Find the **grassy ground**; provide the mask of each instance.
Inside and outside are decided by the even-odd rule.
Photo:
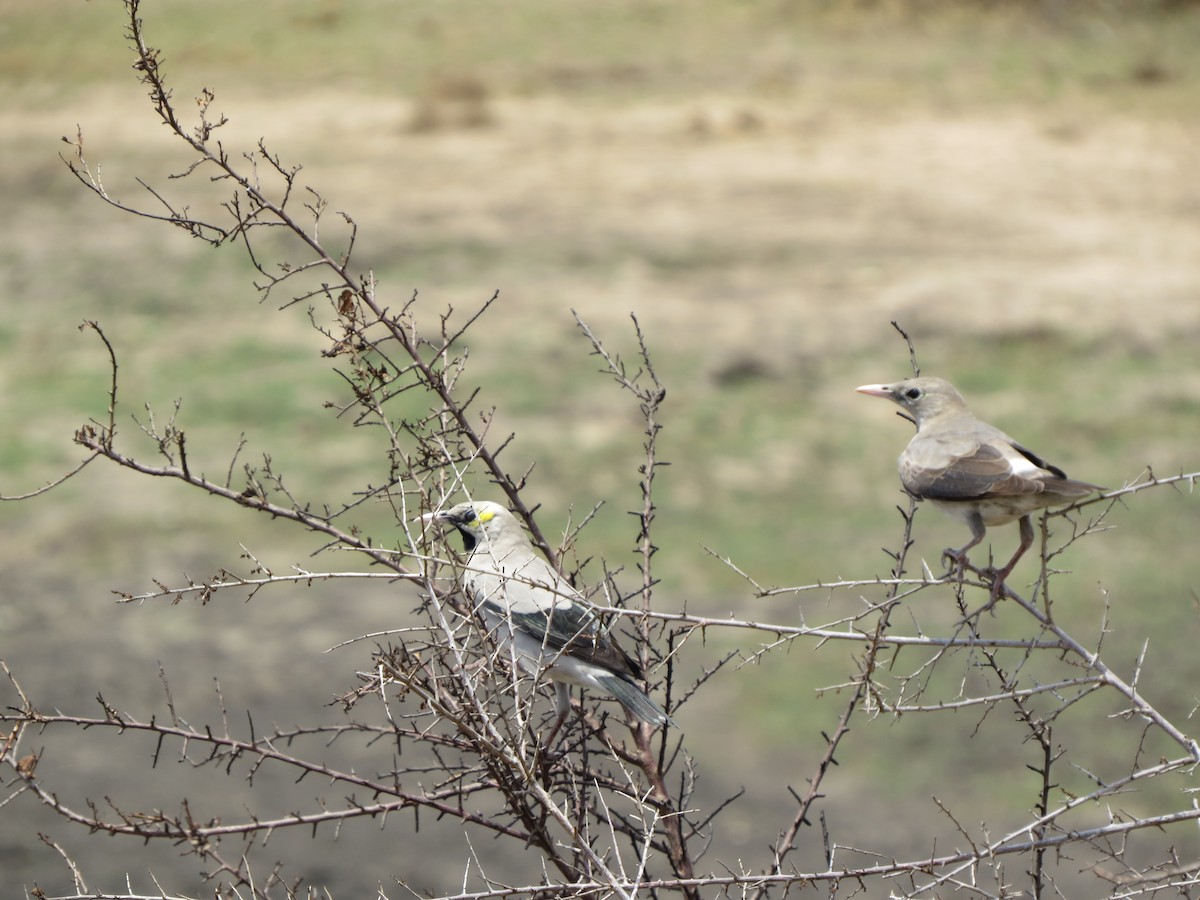
[[[637,312],[668,390],[659,539],[662,608],[814,622],[856,608],[855,596],[758,600],[705,546],[771,585],[882,573],[899,531],[894,463],[909,427],[851,388],[904,375],[908,354],[888,323],[897,318],[914,334],[925,370],[956,380],[979,412],[1083,478],[1118,486],[1150,464],[1160,473],[1199,468],[1200,188],[1194,176],[1200,16],[1091,5],[1017,4],[918,12],[901,3],[854,8],[816,3],[667,4],[264,2],[161,0],[143,10],[183,109],[204,85],[231,119],[224,140],[239,149],[261,136],[361,225],[359,256],[397,305],[418,289],[428,318],[502,294],[472,342],[472,374],[517,437],[510,465],[537,462],[532,488],[548,533],[602,499],[608,503],[585,535],[585,553],[629,566],[640,445],[635,408],[596,371],[570,309],[627,356],[634,350],[628,313]],[[179,397],[194,467],[223,473],[243,432],[250,456],[268,451],[299,494],[332,498],[384,472],[380,447],[321,407],[341,394],[302,312],[256,304],[245,260],[108,209],[75,184],[56,156],[78,123],[112,193],[126,200],[184,165],[133,81],[115,3],[4,1],[0,51],[3,316],[0,320],[0,493],[19,494],[51,478],[73,459],[72,430],[105,410],[106,354],[77,322],[97,318],[119,351],[125,413],[166,417]],[[0,652],[48,704],[83,707],[94,694],[153,710],[162,659],[179,696],[197,671],[199,707],[217,674],[234,707],[274,703],[279,720],[306,718],[363,660],[319,652],[342,639],[396,624],[394,593],[313,591],[202,608],[114,608],[109,589],[138,590],[236,562],[241,543],[282,569],[311,550],[307,540],[174,489],[92,467],[57,493],[0,509]],[[812,693],[854,671],[844,647],[781,654],[727,678],[681,716],[709,798],[747,784],[718,848],[730,859],[762,850],[761,824],[787,815],[779,784],[809,772],[840,699]],[[1167,695],[1197,674],[1190,548],[1200,516],[1195,500],[1162,491],[1115,513],[1116,530],[1078,545],[1062,590],[1063,615],[1094,623],[1102,587],[1114,601],[1109,646],[1131,660],[1148,638],[1156,656],[1145,683]],[[869,737],[849,749],[831,815],[869,844],[900,854],[925,851],[879,825],[937,792],[947,772],[1023,773],[1024,762],[996,755],[1004,741],[971,741],[973,721],[860,722]],[[356,896],[429,852],[356,832],[347,843],[396,865],[329,869],[337,896]],[[0,868],[27,885],[57,870],[51,853],[6,817]],[[955,523],[922,513],[915,550],[931,561],[961,536]],[[101,756],[71,761],[81,793],[128,779]],[[1015,818],[1033,801],[995,780],[967,793],[993,805],[1003,789]],[[89,861],[99,879],[145,863],[110,858]],[[384,542],[395,538],[383,510],[367,511],[363,523]],[[88,843],[23,810],[86,859]],[[338,860],[302,843],[316,878]],[[920,611],[926,623],[953,620],[948,609]],[[255,682],[243,670],[288,673]],[[1000,556],[1016,533],[995,535]]]

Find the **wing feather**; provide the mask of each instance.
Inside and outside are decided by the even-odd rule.
[[[1069,479],[1061,469],[1048,463],[1039,456],[1004,436],[1003,440],[981,441],[917,436],[900,459],[900,475],[905,488],[916,497],[937,500],[962,500],[1000,498],[1044,493],[1072,497],[1083,496],[1096,490],[1098,486]]]
[[[594,611],[580,603],[572,601],[561,602],[549,610],[522,611],[509,610],[487,599],[483,605],[499,618],[511,615],[513,625],[530,635],[552,653],[561,653],[619,674],[638,679],[644,678],[640,666],[613,641]]]

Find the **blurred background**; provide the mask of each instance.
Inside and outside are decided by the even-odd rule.
[[[632,570],[641,440],[637,407],[601,374],[570,314],[575,309],[612,349],[633,358],[635,312],[668,392],[660,441],[659,608],[812,625],[862,608],[856,591],[760,598],[707,548],[771,587],[886,574],[900,531],[895,461],[912,428],[852,388],[908,374],[908,351],[889,323],[897,319],[913,335],[924,371],[954,380],[976,411],[1078,477],[1117,488],[1151,465],[1159,475],[1200,469],[1200,4],[1181,2],[660,2],[292,0],[147,0],[142,15],[184,116],[204,87],[230,122],[217,135],[236,154],[260,139],[359,227],[356,260],[395,309],[415,293],[429,328],[446,306],[465,311],[501,295],[472,336],[469,374],[515,439],[507,462],[517,472],[536,462],[527,495],[551,537],[603,500],[578,552]],[[122,7],[113,0],[0,0],[0,176],[6,214],[0,220],[0,494],[23,494],[58,476],[81,457],[70,436],[88,419],[107,416],[108,356],[81,320],[98,320],[120,358],[122,437],[131,453],[154,457],[133,419],[166,421],[179,398],[192,469],[223,478],[242,434],[249,462],[269,454],[297,496],[335,502],[387,473],[383,444],[323,406],[347,396],[302,308],[260,302],[240,248],[212,249],[176,230],[121,214],[78,185],[58,156],[81,128],[85,154],[117,201],[150,204],[136,178],[161,187],[190,160],[155,117],[132,70]],[[186,720],[219,721],[218,689],[236,721],[338,721],[332,701],[368,662],[368,643],[328,653],[337,642],[402,624],[412,599],[395,587],[356,582],[194,602],[117,605],[114,595],[250,567],[245,550],[272,568],[355,569],[353,557],[318,557],[310,537],[201,495],[96,464],[45,497],[0,506],[0,652],[39,706],[96,714],[95,695],[144,718],[163,710],[162,669]],[[855,674],[852,647],[798,645],[721,676],[677,715],[698,768],[699,807],[747,790],[724,814],[707,864],[760,866],[792,807],[784,789],[810,775],[844,698],[816,692]],[[950,796],[969,824],[1024,822],[1037,794],[1008,722],[949,715],[859,720],[825,793],[833,837],[902,858],[929,853],[937,833],[957,834],[928,798]],[[1112,604],[1106,648],[1129,668],[1147,640],[1152,650],[1142,689],[1180,719],[1195,705],[1199,504],[1185,491],[1156,490],[1113,512],[1112,529],[1073,546],[1057,589],[1060,616],[1098,638],[1105,598]],[[364,896],[397,878],[438,890],[472,852],[453,826],[395,821],[348,826],[336,841],[278,834],[262,853],[338,897]],[[227,820],[272,806],[242,781],[165,760],[147,777],[152,745],[91,734],[64,742],[47,732],[40,772],[71,796],[173,808],[187,791]],[[61,842],[95,887],[151,889],[150,871],[175,890],[201,892],[198,863],[175,848],[125,845],[74,831],[23,796],[0,813],[0,868],[6,886],[66,890],[70,874],[36,832]],[[1103,774],[1131,759],[1100,703],[1065,727],[1100,736],[1082,761]],[[936,569],[941,549],[965,539],[954,521],[922,512],[913,551]],[[361,527],[384,545],[399,540],[386,508],[362,510]],[[957,617],[950,597],[914,612],[927,630],[950,628]],[[713,634],[698,654],[756,650],[751,635]],[[1140,814],[1185,802],[1149,791],[1128,800]],[[797,864],[822,867],[819,835],[809,834]],[[1016,529],[993,532],[998,558],[1012,552]],[[322,788],[306,785],[279,805],[309,804]],[[503,873],[502,847],[472,850]],[[1028,628],[1002,609],[989,629]],[[1031,555],[1013,577],[1027,584],[1037,572]],[[390,766],[365,752],[358,763],[370,772]]]

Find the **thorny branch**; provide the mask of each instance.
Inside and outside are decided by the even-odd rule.
[[[344,721],[260,731],[249,716],[246,734],[235,734],[222,700],[219,727],[189,725],[164,680],[166,716],[136,717],[97,695],[100,715],[43,710],[1,660],[14,701],[0,716],[0,764],[9,775],[0,809],[31,797],[71,824],[112,836],[178,844],[242,897],[295,896],[278,871],[256,882],[248,854],[226,854],[222,839],[255,839],[299,825],[317,834],[321,826],[416,809],[531,851],[537,862],[524,886],[499,885],[485,873],[445,889],[444,898],[707,896],[763,898],[817,884],[830,897],[877,889],[917,897],[966,888],[980,896],[1061,894],[1056,854],[1084,857],[1116,897],[1195,883],[1196,864],[1174,857],[1150,865],[1126,860],[1120,839],[1200,821],[1189,796],[1167,810],[1129,814],[1116,804],[1121,793],[1196,768],[1200,747],[1168,705],[1149,696],[1141,680],[1145,660],[1116,664],[1054,617],[1048,591],[1055,574],[1048,562],[1104,525],[1113,509],[1154,488],[1194,489],[1199,472],[1159,478],[1149,468],[1139,481],[1043,517],[1042,573],[1029,598],[1006,588],[1001,610],[1013,624],[998,635],[967,610],[990,587],[983,571],[968,565],[962,578],[907,575],[916,508],[910,501],[886,576],[767,588],[726,557],[725,564],[744,578],[749,601],[819,595],[855,606],[813,626],[798,607],[798,623],[655,609],[660,438],[665,392],[636,316],[637,367],[633,372],[575,315],[604,372],[638,402],[643,432],[635,545],[640,583],[626,595],[609,576],[600,612],[633,627],[641,666],[657,679],[673,714],[708,688],[782,649],[851,646],[857,654],[850,676],[819,694],[844,693],[804,791],[789,790],[796,803],[762,857],[699,869],[704,841],[718,843],[723,814],[742,793],[705,809],[695,790],[703,748],[687,744],[675,728],[621,730],[607,707],[589,695],[558,746],[542,744],[551,715],[543,686],[519,670],[478,625],[457,589],[463,566],[431,552],[415,517],[482,483],[495,483],[552,562],[560,552],[546,540],[523,494],[530,472],[515,476],[501,457],[515,435],[493,433],[494,413],[467,380],[467,334],[498,301],[497,293],[464,315],[447,309],[427,331],[416,294],[395,308],[377,296],[374,275],[353,268],[358,225],[344,212],[328,227],[329,204],[262,141],[245,153],[232,153],[216,136],[227,120],[211,113],[215,96],[206,89],[198,99],[196,124],[182,122],[165,78],[160,52],[146,41],[139,0],[127,0],[128,34],[140,79],[160,120],[185,144],[189,160],[164,189],[139,178],[150,208],[116,199],[87,157],[81,128],[65,163],[84,186],[115,209],[172,225],[213,246],[237,241],[255,267],[262,297],[290,290],[282,309],[303,303],[350,395],[335,413],[384,437],[388,476],[335,509],[317,509],[295,496],[267,457],[259,467],[240,463],[240,441],[219,483],[199,474],[175,414],[161,426],[150,412],[140,431],[162,459],[151,465],[118,443],[118,360],[115,346],[96,322],[86,322],[106,346],[110,369],[107,411],[75,434],[89,455],[72,474],[17,499],[40,496],[98,457],[142,476],[169,479],[303,530],[384,570],[383,574],[296,571],[218,575],[121,598],[208,601],[224,590],[248,592],[327,579],[388,578],[422,592],[395,630],[342,642],[346,648],[384,639],[339,695]],[[855,727],[865,731],[878,719],[957,713],[977,716],[976,732],[1001,708],[1010,709],[1028,744],[1030,816],[997,838],[988,824],[936,800],[967,848],[899,860],[887,847],[866,851],[841,841],[826,815],[837,799],[832,777]],[[340,799],[276,817],[246,813],[201,821],[185,796],[174,810],[138,811],[111,798],[72,805],[37,773],[44,749],[28,747],[33,738],[102,733],[153,738],[152,765],[174,748],[182,762],[253,781],[267,767],[321,780],[340,792]],[[1069,719],[1091,715],[1084,698],[1118,699],[1121,709],[1102,723],[1108,738],[1137,730],[1136,748],[1123,775],[1092,773],[1089,749],[1056,743]],[[386,550],[347,521],[368,500],[389,504],[406,546]],[[175,184],[194,175],[230,191],[212,212],[196,212],[174,197]],[[349,741],[384,752],[374,775],[325,758],[323,749]],[[822,867],[802,872],[795,861],[803,826],[821,822]],[[964,615],[945,629],[922,627],[914,610],[917,597]],[[288,234],[295,257],[270,261],[262,235]],[[396,397],[415,390],[428,402],[420,415],[394,415]],[[717,634],[733,648],[703,659],[690,679],[681,674]],[[1086,772],[1091,789],[1072,793],[1060,783],[1064,769]],[[1050,546],[1049,522],[1066,518],[1074,530],[1059,546]],[[77,896],[94,896],[66,851],[53,844],[69,865]],[[1019,858],[1028,882],[1015,888],[1002,865]],[[1086,813],[1102,805],[1115,812],[1098,825]],[[919,372],[912,338],[893,322],[907,344],[914,374]],[[1085,508],[1101,510],[1080,527],[1074,520]],[[897,625],[899,609],[910,615],[911,630]],[[790,739],[815,745],[812,733]]]
[[[667,393],[654,369],[645,338],[636,316],[632,316],[641,364],[641,370],[631,376],[620,358],[610,353],[578,314],[574,313],[577,324],[590,343],[594,354],[603,360],[606,372],[638,401],[644,424],[644,458],[638,469],[642,506],[633,513],[638,522],[637,544],[641,577],[640,608],[644,614],[638,622],[642,669],[648,670],[651,662],[649,655],[652,639],[649,616],[655,580],[652,569],[654,556],[658,550],[652,538],[656,508],[654,500],[654,481],[659,468],[668,464],[658,458],[657,441],[661,426],[657,416]],[[683,809],[671,808],[672,798],[664,777],[668,769],[667,741],[670,725],[665,728],[657,753],[652,743],[650,726],[642,722],[635,731],[638,764],[651,786],[650,799],[671,812],[664,822],[673,870],[682,880],[694,877],[694,864],[688,849]],[[698,900],[699,892],[687,887],[683,893],[692,900]],[[670,697],[672,656],[668,661],[668,701]]]
[[[231,225],[196,217],[185,208],[177,210],[157,191],[150,191],[168,213],[156,214],[114,200],[86,159],[82,134],[68,141],[75,149],[74,156],[65,160],[75,178],[104,201],[134,215],[165,221],[217,246],[237,236],[265,281],[258,286],[265,299],[278,287],[302,276],[322,274],[329,279],[300,288],[289,304],[322,297],[333,310],[341,332],[328,355],[349,355],[357,372],[358,400],[375,413],[395,393],[417,385],[440,401],[443,424],[453,429],[453,443],[463,442],[472,449],[466,456],[478,461],[528,527],[536,545],[552,558],[556,555],[520,494],[524,479],[514,479],[498,458],[511,438],[493,444],[489,436],[490,415],[483,415],[480,425],[469,411],[474,394],[462,402],[451,395],[451,373],[462,361],[452,354],[466,330],[496,299],[495,295],[462,325],[452,327],[443,319],[440,342],[432,342],[418,333],[409,305],[394,315],[376,297],[373,274],[357,275],[350,266],[357,225],[347,213],[340,214],[350,231],[346,249],[337,255],[327,250],[319,235],[319,222],[326,203],[309,187],[315,199],[302,207],[311,225],[292,213],[300,167],[287,167],[260,142],[256,149],[240,158],[251,167],[247,173],[214,136],[227,119],[210,120],[208,111],[215,97],[207,89],[198,104],[200,121],[191,131],[178,117],[161,63],[161,52],[147,43],[138,0],[126,0],[129,39],[136,58],[135,67],[159,118],[195,155],[182,178],[207,170],[215,183],[232,182],[236,191],[220,209],[231,216]],[[260,261],[254,240],[260,229],[281,229],[296,239],[305,258],[302,262],[284,261],[270,268]],[[371,362],[370,356],[392,342],[407,359],[397,370]],[[273,194],[258,166],[265,163],[269,175],[279,180],[278,192]],[[112,441],[106,429],[100,428],[98,438]]]
[[[797,813],[782,832],[774,847],[774,858],[768,872],[769,876],[782,873],[785,859],[795,847],[797,837],[801,828],[812,823],[809,817],[815,803],[824,796],[821,791],[823,783],[832,766],[838,765],[834,753],[849,733],[850,720],[861,705],[870,708],[874,686],[874,675],[890,624],[891,614],[897,603],[898,584],[893,584],[885,601],[881,606],[873,629],[867,641],[860,665],[860,675],[855,679],[851,693],[831,734],[822,734],[826,744],[826,750],[818,762],[816,772],[808,780],[808,790],[801,796],[792,791],[798,802]],[[904,573],[907,554],[912,545],[911,531],[915,510],[915,502],[911,500],[907,512],[902,512],[904,527],[899,551],[893,554],[892,578],[898,580]],[[754,893],[754,900],[761,900],[766,891],[765,884]],[[832,852],[827,849],[827,867],[833,869]]]

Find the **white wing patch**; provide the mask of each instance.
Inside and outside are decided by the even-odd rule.
[[[1032,462],[1023,455],[1008,446],[1004,446],[1004,455],[1008,462],[1013,473],[1023,477],[1032,477],[1045,474],[1046,471]]]

